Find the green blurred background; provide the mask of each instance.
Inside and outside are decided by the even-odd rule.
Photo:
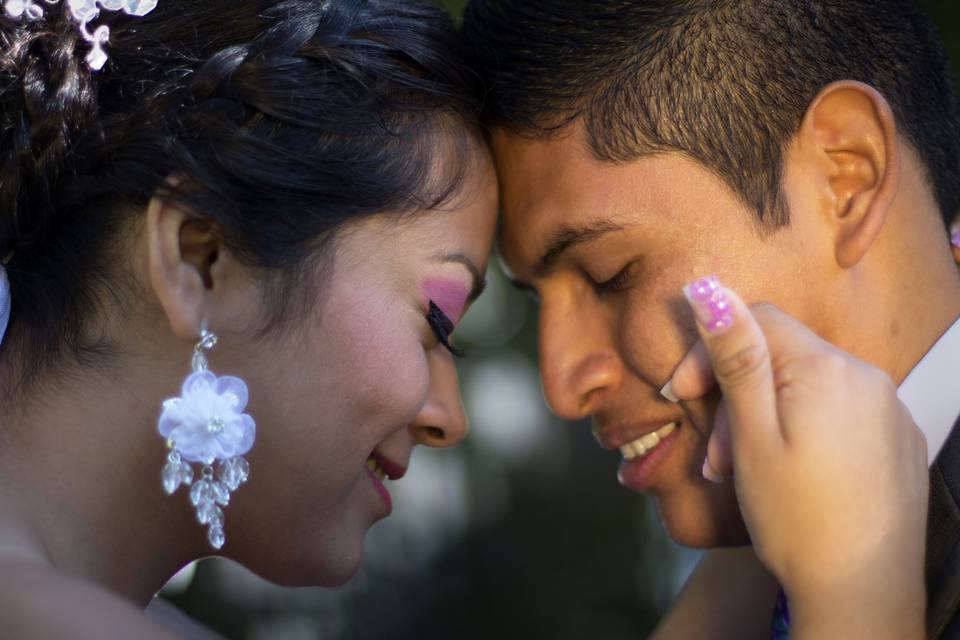
[[[343,589],[283,589],[269,585],[228,561],[208,560],[178,576],[162,595],[197,619],[231,639],[340,640],[519,638],[600,638],[606,640],[646,638],[698,558],[698,553],[677,547],[664,536],[646,499],[620,488],[615,479],[620,455],[603,451],[594,443],[587,423],[560,423],[544,407],[536,372],[536,308],[530,300],[505,283],[494,261],[488,291],[456,333],[470,355],[460,363],[461,384],[473,431],[463,446],[451,451],[416,450],[409,475],[394,486],[395,514],[370,531],[364,570]],[[924,3],[936,19],[960,77],[960,4],[952,0],[929,0]],[[467,1],[451,0],[440,3],[458,17]]]

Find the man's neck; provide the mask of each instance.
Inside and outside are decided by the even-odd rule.
[[[907,258],[887,259],[864,265],[848,275],[844,291],[837,293],[847,301],[838,310],[844,317],[831,319],[827,339],[844,349],[885,370],[897,385],[901,384],[933,346],[960,317],[960,271],[943,238],[937,238],[940,248],[931,240],[926,240],[926,251],[916,250]]]

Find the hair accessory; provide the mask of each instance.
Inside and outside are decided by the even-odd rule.
[[[142,17],[151,12],[158,5],[158,0],[66,0],[66,4],[74,21],[78,24],[81,33],[86,41],[92,44],[93,48],[86,57],[87,64],[93,70],[101,70],[108,58],[104,48],[109,41],[110,31],[108,25],[101,25],[91,33],[88,27],[89,23],[99,17],[101,9],[111,11],[122,11],[130,16]],[[17,20],[37,21],[43,18],[45,14],[43,6],[38,0],[3,0],[4,11],[8,17]],[[50,5],[59,4],[61,0],[43,0],[44,4]]]
[[[192,359],[192,372],[183,382],[181,396],[164,401],[158,424],[159,433],[166,438],[169,451],[162,473],[163,487],[171,495],[182,485],[190,486],[189,497],[199,523],[208,527],[208,540],[213,549],[220,549],[225,543],[224,516],[222,508],[229,504],[230,494],[249,478],[249,464],[243,456],[253,447],[256,432],[254,419],[243,411],[248,401],[247,385],[239,378],[231,376],[219,377],[209,370],[206,353],[216,345],[218,337],[204,328]],[[190,463],[201,464],[200,478],[194,482],[194,472]],[[213,470],[217,463],[216,478]]]

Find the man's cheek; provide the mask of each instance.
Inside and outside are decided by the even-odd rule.
[[[655,314],[647,313],[629,313],[624,315],[621,327],[621,339],[624,357],[636,375],[658,389],[662,387],[671,376],[674,370],[697,339],[696,329],[681,317],[676,318],[670,313]]]

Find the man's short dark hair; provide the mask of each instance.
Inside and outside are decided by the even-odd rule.
[[[593,152],[601,161],[622,162],[665,151],[681,151],[719,175],[770,228],[787,224],[790,215],[780,188],[784,150],[816,94],[833,80],[857,80],[873,86],[889,101],[902,135],[919,153],[943,217],[948,223],[960,209],[960,109],[944,48],[929,18],[909,0],[508,0],[470,0],[462,30],[475,67],[488,84],[487,124],[527,135],[547,135],[582,119]]]

